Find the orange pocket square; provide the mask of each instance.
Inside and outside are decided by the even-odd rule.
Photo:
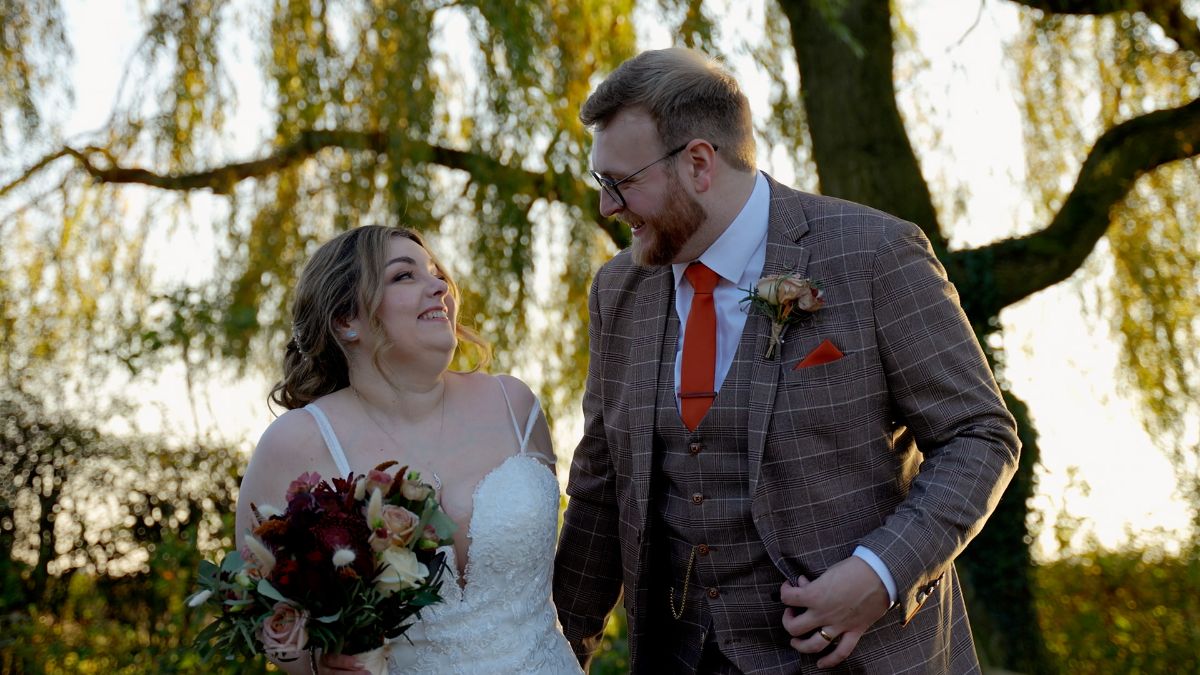
[[[819,346],[810,353],[792,369],[796,370],[821,365],[833,362],[841,359],[844,355],[828,338],[821,342]]]

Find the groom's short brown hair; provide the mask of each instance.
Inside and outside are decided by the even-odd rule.
[[[700,137],[717,147],[727,163],[738,170],[749,171],[755,169],[755,146],[750,107],[735,78],[718,63],[697,51],[684,48],[671,48],[644,52],[624,62],[602,82],[581,107],[580,118],[585,126],[602,128],[621,110],[638,107],[646,110],[654,121],[664,147],[671,148]]]

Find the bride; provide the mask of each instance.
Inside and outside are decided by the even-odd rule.
[[[561,632],[550,596],[559,496],[549,431],[535,396],[523,382],[510,376],[447,370],[460,340],[478,349],[481,361],[487,360],[485,343],[457,322],[458,291],[416,233],[404,229],[368,226],[348,231],[320,247],[307,264],[296,289],[293,309],[294,333],[285,358],[283,379],[273,389],[271,399],[289,410],[267,427],[252,456],[238,496],[237,546],[251,527],[250,503],[277,503],[297,475],[312,470],[325,477],[361,474],[387,460],[397,460],[440,487],[442,508],[460,526],[446,555],[449,567],[442,589],[442,602],[422,610],[421,617],[391,649],[389,673],[513,672],[551,674],[582,672]],[[318,659],[276,663],[289,673],[357,673],[363,667],[352,656],[327,654]]]

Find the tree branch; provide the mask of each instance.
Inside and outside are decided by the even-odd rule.
[[[64,148],[54,153],[49,154],[24,171],[12,181],[0,186],[0,198],[2,198],[54,162],[70,154],[69,149]]]
[[[137,184],[173,191],[209,190],[219,195],[230,195],[239,182],[249,179],[263,178],[301,163],[329,148],[385,154],[400,152],[417,162],[427,162],[466,172],[479,182],[503,184],[514,193],[579,205],[594,214],[598,214],[598,198],[595,191],[585,187],[577,177],[552,171],[538,173],[507,165],[487,155],[396,137],[380,131],[310,130],[302,132],[292,141],[266,156],[255,160],[233,163],[198,172],[178,174],[164,174],[138,167],[121,166],[105,149],[92,147],[81,149],[65,147],[43,158],[11,182],[0,187],[0,198],[61,157],[71,156],[97,182],[112,184]],[[619,248],[627,246],[629,235],[618,222],[597,217],[597,224]]]
[[[996,312],[1036,292],[1066,279],[1081,265],[1111,224],[1110,211],[1131,189],[1138,177],[1164,164],[1200,155],[1200,98],[1182,107],[1157,111],[1131,119],[1107,130],[1096,142],[1083,165],[1072,190],[1050,224],[1041,231],[1022,237],[1004,240],[980,248],[955,252],[951,256],[954,267],[969,274],[982,269],[989,276],[996,293],[989,309]]]
[[[1182,48],[1200,56],[1200,25],[1197,20],[1187,15],[1183,10],[1181,0],[1010,0],[1011,2],[1052,14],[1083,15],[1097,16],[1121,12],[1141,13],[1161,27],[1167,36],[1176,42]]]

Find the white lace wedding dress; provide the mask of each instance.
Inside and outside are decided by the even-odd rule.
[[[474,488],[465,589],[459,586],[454,546],[443,547],[449,565],[442,587],[443,602],[422,609],[421,618],[389,647],[389,675],[422,675],[496,673],[522,673],[553,675],[583,672],[562,633],[550,595],[560,490],[554,476],[541,461],[524,451],[540,408],[535,401],[523,433],[501,384],[521,450],[490,471]],[[343,450],[322,410],[311,404],[307,408],[313,414],[339,471],[345,476],[350,470]]]

